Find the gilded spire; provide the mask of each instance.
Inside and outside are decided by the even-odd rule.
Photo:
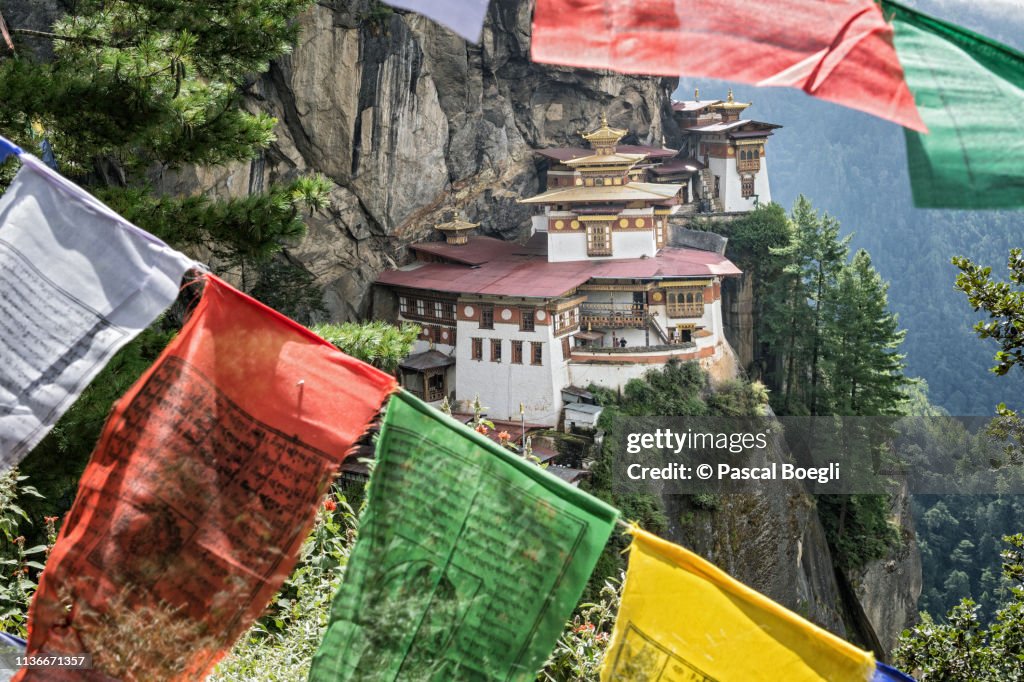
[[[700,95],[699,88],[695,88],[694,95],[694,97],[695,101],[699,102],[700,100]]]
[[[602,113],[601,121],[601,125],[597,130],[583,134],[583,138],[588,141],[598,154],[610,155],[615,153],[615,147],[622,138],[628,134],[628,130],[611,128],[608,124],[606,113]]]
[[[750,102],[745,103],[736,101],[735,99],[733,90],[730,88],[728,91],[727,100],[714,105],[715,109],[728,111],[733,113],[734,115],[750,106]]]

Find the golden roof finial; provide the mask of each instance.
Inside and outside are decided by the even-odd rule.
[[[734,103],[734,96],[733,89],[729,87],[728,93],[728,97],[727,101],[730,103]]]
[[[465,244],[468,240],[468,232],[474,228],[479,227],[480,223],[471,223],[460,218],[459,211],[455,210],[451,221],[439,224],[435,226],[437,230],[445,234],[448,244]]]
[[[699,102],[700,101],[699,94],[699,88],[695,88],[694,95],[695,101]]]
[[[613,147],[624,137],[628,134],[628,130],[611,128],[608,123],[606,112],[603,112],[601,118],[601,126],[596,130],[592,132],[583,134],[582,137],[589,142],[596,148],[604,148]]]

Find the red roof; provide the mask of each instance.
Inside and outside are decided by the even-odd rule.
[[[706,167],[703,163],[693,158],[676,159],[654,167],[650,171],[656,175],[663,175],[687,171],[696,172]]]
[[[595,151],[591,148],[573,147],[560,147],[536,150],[537,154],[562,162],[594,155]],[[616,145],[616,151],[625,154],[642,154],[651,159],[669,158],[677,154],[677,150],[668,149],[659,147],[640,145],[621,145]]]
[[[615,259],[596,261],[547,262],[546,249],[538,248],[536,238],[525,246],[486,237],[471,237],[468,244],[460,246],[437,244],[417,245],[420,250],[430,246],[430,253],[453,260],[452,251],[468,250],[478,260],[482,254],[489,254],[489,258],[470,265],[451,263],[416,263],[400,270],[383,272],[377,280],[378,284],[418,289],[469,294],[553,298],[560,296],[592,279],[614,279],[705,278],[711,276],[740,275],[741,271],[725,257],[712,252],[693,249],[666,247],[653,258]]]

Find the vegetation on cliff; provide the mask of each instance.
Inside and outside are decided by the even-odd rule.
[[[919,682],[1010,682],[1024,680],[1024,574],[1024,535],[1016,535],[1002,538],[1011,547],[1002,552],[1002,575],[1009,586],[989,625],[979,617],[979,606],[967,597],[950,609],[943,622],[938,622],[926,613],[921,623],[904,633],[894,656],[897,662],[904,670],[913,671]]]

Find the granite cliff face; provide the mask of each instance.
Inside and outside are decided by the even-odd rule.
[[[580,142],[577,131],[592,129],[605,110],[611,123],[634,130],[640,141],[662,144],[664,134],[673,135],[669,96],[675,84],[671,79],[633,77],[541,66],[529,61],[529,37],[532,3],[525,0],[493,1],[481,45],[469,44],[442,27],[414,13],[373,10],[368,2],[320,2],[301,18],[302,34],[294,53],[278,61],[249,90],[249,105],[278,117],[277,143],[252,167],[166,173],[160,180],[164,191],[175,192],[214,188],[229,196],[303,173],[320,172],[334,183],[331,209],[313,219],[307,240],[287,252],[290,259],[312,272],[325,290],[327,309],[334,320],[362,318],[370,312],[370,285],[378,273],[403,257],[403,246],[423,238],[456,207],[486,233],[515,239],[529,223],[530,210],[515,203],[517,198],[539,191],[534,148]]]

